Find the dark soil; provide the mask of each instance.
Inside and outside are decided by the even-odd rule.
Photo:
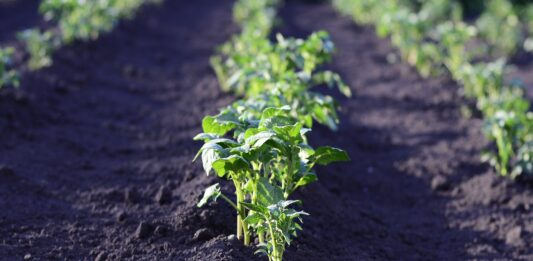
[[[203,174],[199,163],[190,162],[200,145],[190,139],[199,132],[202,117],[231,102],[235,98],[221,93],[207,61],[216,46],[238,31],[231,21],[231,0],[168,1],[161,6],[148,6],[132,21],[123,23],[112,33],[93,43],[80,43],[58,51],[50,68],[25,75],[19,90],[3,89],[0,96],[0,210],[0,259],[71,260],[245,260],[260,259],[238,242],[227,238],[234,232],[234,213],[221,201],[200,209],[194,207],[205,187],[216,180]],[[353,89],[354,98],[338,98],[343,108],[340,130],[336,133],[317,126],[309,139],[313,145],[333,145],[348,150],[353,162],[319,169],[320,181],[297,193],[310,217],[305,217],[304,230],[285,254],[288,260],[533,260],[533,194],[530,187],[501,178],[479,160],[480,151],[488,146],[481,133],[481,122],[477,119],[465,119],[460,112],[462,102],[456,85],[446,78],[423,80],[411,68],[402,64],[387,64],[386,55],[393,51],[386,39],[378,39],[371,28],[358,27],[350,19],[339,17],[329,5],[289,2],[281,11],[282,24],[279,29],[286,35],[305,36],[315,30],[324,29],[330,32],[339,50],[330,67],[340,72]]]
[[[43,23],[42,19],[38,13],[38,7],[40,0],[0,0],[0,42],[2,45],[6,42],[16,40],[16,35],[19,31],[24,30],[37,25]]]

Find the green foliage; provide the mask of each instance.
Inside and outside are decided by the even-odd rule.
[[[405,1],[391,0],[381,1],[363,0],[335,0],[334,4],[341,12],[353,16],[356,21],[374,24],[378,35],[390,37],[392,42],[399,50],[406,61],[417,68],[423,77],[442,73],[443,66],[455,80],[464,86],[464,96],[476,100],[476,107],[484,117],[486,137],[494,142],[495,148],[484,153],[483,159],[491,163],[501,175],[515,177],[523,173],[529,173],[533,162],[531,156],[531,133],[533,121],[529,113],[530,103],[524,96],[523,88],[519,84],[506,82],[505,78],[506,62],[502,59],[487,63],[473,63],[472,61],[480,59],[479,54],[488,51],[502,55],[511,54],[516,51],[520,42],[524,37],[516,10],[508,0],[491,0],[486,3],[484,12],[473,27],[461,21],[462,13],[457,1]],[[533,17],[533,8],[519,13],[523,17]],[[469,48],[474,40],[477,40],[475,45],[482,48]],[[525,46],[533,45],[533,41],[526,41]]]
[[[52,64],[52,55],[55,50],[64,45],[69,44],[77,40],[87,41],[97,39],[102,33],[106,33],[112,30],[120,20],[132,17],[137,9],[139,9],[144,3],[153,2],[159,2],[159,0],[106,0],[90,1],[68,0],[43,0],[39,6],[39,10],[44,16],[45,20],[58,24],[59,30],[52,30],[42,31],[38,29],[29,29],[19,33],[19,39],[25,42],[26,48],[30,56],[28,63],[28,68],[34,70],[46,67]]]
[[[480,36],[488,43],[487,48],[490,53],[511,54],[517,50],[521,35],[521,30],[518,17],[514,11],[512,3],[507,0],[491,0],[486,2],[486,9],[476,22],[476,27],[478,28]]]
[[[207,201],[222,198],[235,208],[237,215],[237,237],[249,245],[254,235],[260,241],[258,253],[264,253],[272,260],[281,260],[286,246],[300,229],[301,217],[307,213],[289,208],[295,202],[289,199],[295,190],[318,180],[313,168],[317,165],[327,165],[334,162],[350,160],[347,153],[339,149],[328,147],[314,148],[308,144],[307,134],[315,121],[336,131],[338,123],[337,105],[332,97],[315,92],[311,88],[320,86],[335,87],[346,96],[351,96],[350,90],[337,73],[317,69],[321,65],[330,60],[335,47],[326,31],[313,33],[306,39],[285,38],[278,33],[275,43],[269,40],[268,36],[275,22],[276,10],[279,1],[269,0],[250,1],[238,0],[234,7],[234,19],[242,26],[242,32],[220,47],[217,55],[210,59],[222,89],[244,97],[223,109],[216,115],[205,117],[202,122],[203,133],[198,134],[194,139],[205,142],[194,159],[201,157],[204,170],[209,175],[213,173],[220,178],[226,178],[234,183],[236,200],[232,201],[221,192],[218,183],[208,188],[198,205],[203,206]]]
[[[4,86],[10,86],[8,85],[15,86],[15,87],[19,85],[19,78],[18,74],[15,70],[10,68],[11,66],[12,57],[14,50],[13,48],[0,48],[0,89]]]
[[[30,55],[30,58],[28,62],[28,67],[30,70],[34,70],[49,66],[52,64],[52,53],[61,45],[59,39],[55,38],[54,34],[50,31],[46,31],[42,32],[37,29],[28,29],[18,34],[19,39],[25,42],[27,51]]]
[[[69,43],[75,40],[83,40],[96,39],[102,33],[108,32],[113,29],[116,24],[120,19],[133,17],[134,12],[147,0],[110,0],[90,1],[68,0],[44,0],[40,5],[39,10],[45,17],[45,19],[58,22],[61,32],[61,38],[65,43]]]
[[[282,200],[274,204],[266,205],[262,203],[255,204],[243,203],[246,208],[254,212],[243,221],[248,225],[252,227],[256,231],[266,234],[266,242],[259,245],[260,248],[257,252],[266,254],[269,258],[270,261],[281,261],[285,249],[285,245],[290,245],[291,241],[291,237],[296,237],[296,232],[302,229],[298,222],[302,222],[301,216],[308,215],[306,212],[294,210],[294,209],[288,207],[300,201],[288,200]]]

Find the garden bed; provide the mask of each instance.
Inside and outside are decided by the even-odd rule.
[[[56,52],[53,67],[24,75],[20,89],[0,90],[0,197],[0,256],[18,259],[106,259],[240,260],[261,259],[231,236],[234,231],[234,213],[221,201],[200,209],[195,206],[207,186],[215,180],[206,176],[199,163],[190,162],[200,145],[191,138],[201,130],[201,118],[235,99],[221,92],[208,62],[216,46],[230,38],[239,29],[232,23],[231,9],[233,0],[200,1],[167,1],[161,6],[146,6],[134,20],[122,23],[116,30],[92,43],[77,43]],[[460,108],[465,104],[458,93],[459,87],[446,77],[423,79],[408,64],[388,64],[387,55],[394,51],[387,40],[377,38],[372,28],[356,26],[351,19],[339,16],[330,5],[288,1],[280,11],[281,25],[274,30],[289,36],[304,37],[314,31],[324,29],[330,33],[338,50],[330,67],[341,74],[353,91],[352,98],[337,97],[342,108],[340,130],[335,134],[325,127],[315,126],[310,140],[313,145],[332,145],[346,150],[353,161],[317,169],[320,180],[297,193],[310,217],[304,217],[304,229],[286,253],[286,260],[454,260],[479,259],[532,260],[533,256],[533,194],[530,185],[513,182],[499,176],[479,160],[480,152],[489,145],[481,133],[482,120],[462,117]],[[530,66],[524,66],[519,72],[526,76]]]

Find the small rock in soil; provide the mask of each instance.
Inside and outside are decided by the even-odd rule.
[[[157,226],[155,229],[154,233],[157,235],[164,236],[166,235],[168,231],[166,227],[162,226]]]
[[[483,205],[488,206],[492,205],[495,201],[490,195],[487,195],[487,196],[483,198],[482,203]]]
[[[152,234],[152,226],[144,222],[141,222],[137,228],[134,236],[139,239],[144,239],[148,237]]]
[[[155,197],[155,201],[161,205],[170,203],[172,199],[172,194],[170,190],[165,186],[162,186],[157,193]]]
[[[209,210],[202,210],[199,215],[200,219],[203,221],[208,221],[210,217],[210,213]]]
[[[231,242],[231,241],[235,241],[236,240],[236,236],[233,234],[232,234],[228,236],[227,239],[227,240]]]
[[[520,202],[511,201],[509,204],[510,208],[514,211],[517,212],[521,212],[525,213],[525,212],[529,211],[530,207],[530,206],[528,203]]]
[[[445,191],[449,189],[450,189],[450,184],[448,180],[443,176],[442,175],[438,175],[434,177],[431,182],[431,188],[435,191]]]
[[[186,170],[185,177],[185,181],[187,181],[187,182],[192,180],[195,176],[193,172],[189,170]]]
[[[123,222],[127,217],[126,213],[122,211],[121,211],[117,213],[116,218],[118,222]]]
[[[125,200],[127,203],[131,203],[134,204],[139,202],[139,194],[136,189],[132,188],[127,188],[125,191]]]
[[[24,256],[24,260],[29,260],[33,257],[32,256],[31,254],[27,254]]]
[[[104,252],[101,252],[96,256],[95,261],[102,261],[106,260],[107,256],[108,255]]]
[[[522,227],[518,226],[516,226],[507,232],[506,237],[506,243],[507,245],[516,246],[520,246],[524,244],[524,242],[522,236]]]
[[[213,235],[208,229],[204,228],[197,230],[194,235],[193,239],[198,240],[207,240],[213,237]]]

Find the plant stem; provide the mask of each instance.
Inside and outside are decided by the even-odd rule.
[[[238,209],[237,205],[224,195],[222,194],[220,194],[220,197],[228,203],[234,208],[238,211]]]
[[[243,237],[242,235],[243,233],[243,229],[242,231],[243,226],[242,215],[242,211],[241,213],[242,206],[240,202],[242,201],[242,192],[240,186],[240,184],[236,181],[234,179],[234,183],[236,191],[235,193],[237,198],[237,202],[236,206],[237,212],[237,230],[236,235],[237,233],[237,237],[240,241]]]
[[[250,231],[249,233],[247,225],[243,222],[242,223],[243,227],[244,239],[244,244],[245,246],[249,246],[250,244]]]
[[[243,220],[246,216],[246,212],[241,203],[242,202],[244,201],[244,195],[242,190],[241,185],[239,182],[235,181],[236,192],[237,200],[237,210],[238,214],[237,219],[237,237],[238,239],[242,239],[244,235],[244,245],[247,246],[250,244],[250,235],[247,227]]]
[[[273,255],[269,256],[269,259],[273,261],[282,261],[282,253],[279,252],[276,241],[276,237],[273,230],[272,225],[269,221],[268,223],[270,235],[270,239],[272,247],[273,247],[272,254]]]
[[[242,238],[242,226],[243,228],[242,223],[241,217],[239,214],[237,217],[237,237],[240,241]]]
[[[252,204],[257,204],[257,191],[255,188],[252,194]],[[264,241],[264,237],[263,232],[257,232],[257,235],[260,243],[263,243]],[[258,176],[257,178],[259,178]],[[251,211],[250,213],[252,213]]]

